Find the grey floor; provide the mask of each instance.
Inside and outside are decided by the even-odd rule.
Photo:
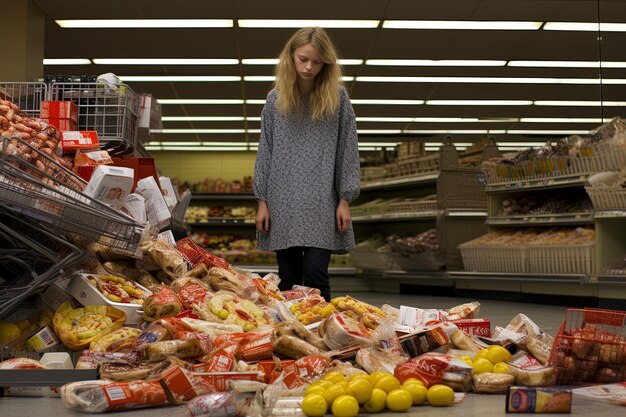
[[[504,326],[518,313],[523,312],[534,320],[538,325],[551,334],[556,334],[563,318],[567,307],[528,304],[478,299],[481,303],[480,317],[489,318],[493,327],[497,325]],[[478,416],[483,417],[504,416],[505,399],[503,395],[479,395],[470,393],[462,404],[444,408],[437,408],[428,406],[414,407],[407,412],[409,415],[440,416]],[[52,417],[84,414],[64,409],[60,399],[44,398],[0,398],[0,415],[8,417],[30,415]],[[395,306],[406,305],[424,308],[447,308],[475,299],[411,295],[398,295],[375,293],[353,293],[352,296],[375,305],[389,304]],[[607,416],[624,416],[626,409],[622,407],[574,397],[572,415],[600,417]],[[164,408],[140,410],[118,413],[108,413],[107,416],[149,417],[174,417],[187,415],[183,407],[166,407]],[[397,413],[385,412],[377,414],[383,417],[397,416]]]

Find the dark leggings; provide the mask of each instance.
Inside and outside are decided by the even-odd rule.
[[[331,252],[330,250],[311,247],[293,247],[276,251],[279,268],[279,276],[281,280],[278,288],[283,291],[292,289],[293,285],[302,285],[313,288],[318,288],[325,299],[329,302],[331,296],[328,269]]]

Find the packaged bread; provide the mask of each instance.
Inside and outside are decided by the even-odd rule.
[[[363,324],[341,313],[334,313],[326,318],[321,326],[324,330],[323,340],[329,348],[336,350],[353,345],[361,344],[372,345],[373,343],[367,330]]]
[[[461,330],[457,330],[451,334],[450,339],[454,345],[457,349],[466,350],[472,352],[477,352],[481,349],[476,345],[472,339],[468,334]]]
[[[196,339],[190,340],[170,340],[151,343],[144,347],[142,351],[142,356],[150,362],[158,362],[163,360],[170,356],[173,356],[179,358],[188,358],[200,356],[204,354],[202,347],[201,341]]]
[[[537,367],[526,369],[510,364],[508,364],[509,372],[514,376],[516,385],[519,385],[535,387],[541,387],[553,385],[556,383],[556,376],[553,366]]]
[[[183,311],[183,306],[178,296],[170,289],[166,287],[162,287],[158,293],[154,294],[146,299],[143,304],[144,316],[144,321],[151,322],[166,317],[173,317],[179,314]]]
[[[527,336],[522,340],[521,345],[537,359],[541,364],[546,365],[550,356],[551,351],[551,347],[540,340],[531,336]]]
[[[183,276],[188,271],[186,262],[177,249],[168,243],[157,239],[148,239],[142,243],[142,250],[149,255],[152,260],[159,266],[161,270],[169,276],[172,280]]]
[[[78,350],[86,348],[96,336],[114,331],[123,326],[126,320],[127,316],[125,312],[110,306],[88,306],[74,310],[69,302],[65,302],[56,311],[53,322],[54,331],[65,346],[73,350]]]
[[[397,365],[406,362],[407,357],[388,349],[380,349],[373,347],[361,349],[356,353],[356,363],[368,373],[370,374],[376,371],[383,372],[393,373]]]
[[[328,350],[328,348],[321,338],[316,334],[307,329],[303,324],[295,320],[288,321],[279,323],[274,326],[274,338],[286,335],[294,336],[304,340],[322,351]]]
[[[150,371],[154,368],[155,364],[151,363],[142,362],[130,364],[125,363],[105,362],[100,365],[99,370],[100,378],[113,381],[129,381],[140,380],[148,378]]]
[[[475,374],[472,378],[472,384],[474,392],[479,393],[485,393],[502,394],[506,393],[508,386],[514,384],[514,376],[507,373],[496,373],[486,372],[488,373]]]
[[[147,381],[113,382],[102,380],[95,381],[82,381],[70,383],[61,387],[61,397],[66,408],[91,413],[101,413],[109,411],[118,411],[151,407],[162,406],[168,404],[165,392],[158,380]],[[112,396],[112,393],[124,393],[120,396]]]
[[[276,338],[272,343],[274,352],[281,356],[293,359],[297,359],[308,356],[317,355],[321,352],[319,349],[307,342],[296,337],[288,335],[284,335]]]
[[[141,333],[139,329],[127,327],[123,327],[121,328],[109,333],[99,335],[92,340],[89,347],[90,351],[104,352],[102,351],[117,352],[130,352],[136,344],[137,338]]]
[[[190,276],[183,276],[185,277],[178,278],[172,281],[170,287],[174,292],[178,293],[182,289],[187,286],[194,285],[198,285],[206,289],[210,289],[209,285],[203,281],[197,278]]]

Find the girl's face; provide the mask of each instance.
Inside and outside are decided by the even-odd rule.
[[[312,81],[319,73],[323,67],[324,64],[318,53],[317,49],[312,44],[308,44],[294,50],[294,64],[299,78],[305,81]]]

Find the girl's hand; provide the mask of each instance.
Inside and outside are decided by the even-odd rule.
[[[270,218],[269,211],[267,205],[265,201],[259,200],[258,203],[258,208],[256,217],[255,221],[257,230],[262,233],[269,233],[270,229]]]
[[[350,225],[350,217],[349,204],[347,200],[342,199],[339,203],[336,212],[336,216],[337,230],[342,233],[347,232]]]

